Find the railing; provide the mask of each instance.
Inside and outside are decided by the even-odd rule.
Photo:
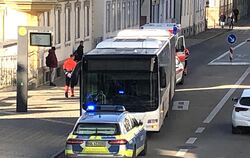
[[[10,86],[15,86],[16,84],[16,68],[17,56],[15,55],[11,55],[13,56],[0,56],[0,89]]]

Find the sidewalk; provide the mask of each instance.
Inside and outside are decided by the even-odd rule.
[[[34,90],[29,90],[28,105],[28,113],[16,113],[16,92],[6,92],[0,91],[0,142],[1,142],[0,149],[0,153],[1,157],[10,158],[48,158],[56,156],[57,153],[63,150],[66,138],[68,134],[72,129],[74,123],[79,115],[79,98],[77,97],[68,99],[64,98],[64,78],[57,79],[57,87],[42,86]],[[187,46],[190,47],[209,39],[224,33],[226,30],[214,29],[201,33],[196,36],[190,37],[186,39]],[[79,88],[76,86],[76,96],[79,96]]]

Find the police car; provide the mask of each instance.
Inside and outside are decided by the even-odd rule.
[[[143,127],[142,123],[137,121],[133,116],[126,112],[123,106],[106,105],[98,106],[93,105],[89,105],[86,111],[77,121],[73,130],[69,135],[66,142],[65,156],[68,158],[85,157],[131,157],[133,158],[138,156],[138,155],[142,156],[146,155],[147,147],[146,132]]]

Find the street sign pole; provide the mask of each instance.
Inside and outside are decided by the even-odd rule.
[[[29,45],[28,41],[29,37],[29,31],[33,30],[34,31],[44,31],[49,32],[47,31],[52,31],[52,28],[50,27],[23,26],[19,26],[18,29],[18,44],[17,63],[17,72],[16,70],[17,77],[17,81],[16,108],[16,112],[27,112],[28,110],[28,49]]]

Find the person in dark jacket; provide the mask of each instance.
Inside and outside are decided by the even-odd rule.
[[[51,50],[50,48],[48,52],[49,52],[48,58],[49,60],[50,78],[50,86],[56,86],[56,84],[54,82],[55,77],[56,69],[58,66],[58,62],[55,51],[56,50],[55,47],[51,47]]]
[[[221,13],[219,20],[220,20],[220,24],[221,28],[224,28],[226,17],[224,13]]]
[[[84,46],[83,45],[83,41],[80,41],[80,44],[74,54],[75,56],[75,61],[77,62],[81,61],[83,56],[83,52]]]

